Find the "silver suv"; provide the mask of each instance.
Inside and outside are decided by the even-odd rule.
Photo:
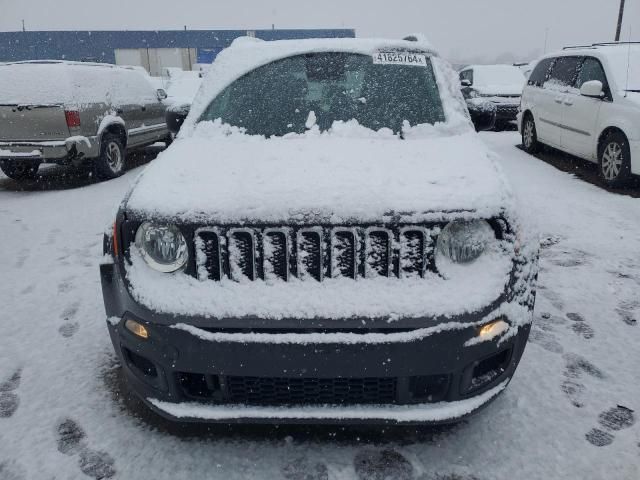
[[[96,176],[105,179],[117,177],[124,172],[126,150],[143,147],[158,141],[170,140],[164,117],[166,108],[161,101],[167,96],[163,90],[156,90],[138,71],[106,64],[64,62],[59,61],[33,61],[0,64],[0,168],[8,176],[19,181],[36,177],[40,164],[47,163],[78,165],[88,160],[93,163]]]

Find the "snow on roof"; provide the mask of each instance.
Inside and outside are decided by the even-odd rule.
[[[295,55],[314,52],[343,52],[369,54],[382,50],[400,49],[422,51],[432,56],[438,56],[432,45],[423,38],[418,38],[417,41],[352,38],[265,41],[251,37],[239,37],[230,46],[219,54],[207,73],[200,91],[194,100],[190,114],[183,125],[181,133],[186,134],[192,131],[195,124],[213,98],[231,83],[254,69],[274,61]]]
[[[110,101],[122,104],[129,102],[136,104],[146,101],[155,101],[155,95],[147,76],[132,67],[120,67],[115,65],[85,62],[74,62],[50,60],[29,61],[0,64],[0,103],[9,104],[50,105],[54,104],[75,105],[99,102],[109,103]],[[139,80],[144,78],[145,82],[142,87]]]

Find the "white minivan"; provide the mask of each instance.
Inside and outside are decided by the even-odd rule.
[[[525,150],[533,154],[544,144],[597,163],[601,177],[610,186],[620,186],[628,182],[632,176],[640,174],[640,42],[631,43],[597,44],[590,46],[566,48],[561,52],[545,56],[536,65],[523,91],[518,124]]]

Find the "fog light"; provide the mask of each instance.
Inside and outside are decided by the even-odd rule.
[[[141,338],[146,339],[148,338],[148,332],[146,328],[142,325],[134,320],[128,319],[125,323],[125,328],[131,332],[135,335]]]
[[[478,335],[482,340],[488,340],[493,338],[505,332],[509,328],[509,324],[503,320],[496,320],[489,323],[480,328]]]

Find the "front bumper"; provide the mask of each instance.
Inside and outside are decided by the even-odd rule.
[[[63,140],[36,142],[38,141],[6,141],[0,142],[0,162],[7,164],[18,162],[67,164],[84,158],[91,158],[98,155],[98,144],[95,137],[90,138],[82,137],[70,137]]]
[[[510,321],[509,305],[514,305],[513,299],[494,305],[488,311],[451,318],[439,323],[424,318],[425,328],[392,328],[347,332],[328,328],[319,330],[211,329],[192,319],[147,312],[131,297],[116,264],[101,265],[102,285],[111,339],[130,387],[148,406],[164,417],[174,420],[203,422],[296,423],[445,423],[469,415],[496,397],[505,387],[515,370],[526,345],[530,324],[520,322],[498,337],[477,342],[479,326],[498,318]],[[314,395],[331,395],[341,388],[348,393],[352,388],[362,392],[363,403],[347,404],[329,401],[318,405]],[[149,335],[144,341],[123,326],[127,318],[146,326]],[[281,403],[283,389],[302,401]],[[382,390],[384,401],[376,402],[376,397]],[[529,313],[533,306],[530,301],[524,308]],[[376,391],[367,393],[370,385]]]
[[[496,103],[496,122],[516,122],[519,110],[519,104]]]

